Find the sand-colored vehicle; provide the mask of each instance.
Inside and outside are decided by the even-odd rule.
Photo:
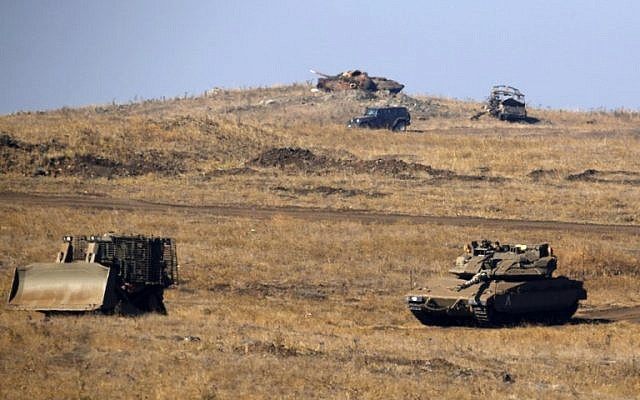
[[[359,89],[364,91],[373,92],[382,91],[391,94],[398,94],[405,86],[393,80],[382,77],[370,77],[365,71],[355,70],[346,71],[336,75],[328,75],[312,70],[310,72],[320,76],[317,83],[316,88],[327,92]]]
[[[579,307],[579,300],[586,299],[586,292],[581,281],[573,280],[563,276],[553,277],[552,275],[557,266],[557,259],[548,243],[533,245],[505,245],[484,240],[466,245],[464,254],[458,257],[454,266],[450,271],[450,276],[430,279],[424,287],[411,291],[406,297],[406,302],[410,311],[424,324],[444,324],[473,321],[486,325],[496,325],[521,321],[531,321],[551,323],[563,323],[569,320]]]
[[[36,263],[16,268],[7,307],[14,310],[61,311],[98,311],[133,315],[143,312],[153,312],[166,313],[163,297],[164,289],[178,282],[178,268],[175,241],[168,238],[106,234],[94,236],[65,236],[60,250],[54,263]]]

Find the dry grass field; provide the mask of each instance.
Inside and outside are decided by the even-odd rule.
[[[370,98],[364,95],[311,93],[307,84],[282,87],[211,91],[198,97],[14,114],[0,117],[0,294],[6,300],[15,266],[53,259],[62,234],[112,231],[172,236],[177,240],[182,284],[165,292],[169,316],[45,315],[0,309],[0,394],[7,399],[189,398],[200,399],[253,398],[327,398],[350,399],[411,398],[567,398],[634,399],[640,391],[640,324],[632,321],[595,320],[584,317],[592,310],[637,306],[640,293],[640,237],[637,230],[616,229],[615,225],[636,226],[640,217],[640,114],[633,112],[576,112],[531,109],[539,124],[514,124],[487,119],[469,120],[480,104],[426,96]],[[406,309],[403,300],[412,283],[445,273],[465,242],[482,238],[522,242],[550,241],[559,257],[559,273],[584,281],[589,294],[575,319],[563,326],[525,325],[495,329],[421,326]],[[360,221],[346,218],[300,218],[284,211],[266,218],[198,212],[199,205],[338,211],[360,210],[378,213],[589,223],[613,226],[599,229],[517,229],[517,224],[460,226],[414,222],[408,219]],[[343,123],[369,104],[399,104],[410,106],[414,120],[408,133],[348,130]],[[106,207],[10,202],[5,192],[55,197],[65,195],[104,200]],[[142,209],[108,208],[112,199],[130,199],[195,207]]]

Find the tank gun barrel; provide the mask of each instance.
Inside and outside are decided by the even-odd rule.
[[[313,74],[326,78],[331,78],[331,76],[330,75],[319,72],[312,69],[310,69],[310,72]]]
[[[472,278],[458,285],[454,288],[458,291],[462,290],[479,283],[488,281],[490,279],[488,274],[484,271],[481,271],[473,276]]]

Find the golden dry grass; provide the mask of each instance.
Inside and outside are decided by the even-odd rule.
[[[423,327],[404,308],[403,295],[409,289],[411,272],[421,280],[433,274],[443,274],[468,238],[488,237],[536,242],[552,236],[561,261],[561,273],[585,279],[590,297],[584,307],[634,304],[638,277],[636,252],[638,238],[565,233],[504,231],[407,224],[384,225],[334,221],[303,222],[285,216],[266,220],[208,217],[177,213],[133,213],[3,206],[1,295],[6,298],[13,267],[35,260],[49,260],[61,234],[83,230],[91,233],[111,230],[173,235],[178,241],[183,283],[167,293],[168,317],[150,315],[137,318],[98,316],[56,316],[46,319],[37,313],[0,311],[2,390],[13,398],[171,398],[180,396],[188,398],[385,398],[415,397],[474,398],[481,396],[529,398],[632,398],[640,387],[640,353],[637,346],[640,325],[630,323],[576,324],[558,327],[524,326],[500,329]],[[618,269],[617,276],[604,272]]]
[[[183,284],[167,292],[168,315],[127,318],[88,315],[45,318],[39,313],[0,311],[0,391],[4,398],[345,398],[634,398],[640,390],[640,325],[624,322],[594,324],[576,323],[558,327],[524,326],[501,329],[422,327],[404,307],[403,298],[413,276],[419,283],[430,276],[445,274],[463,243],[480,238],[525,242],[551,241],[560,259],[559,273],[583,280],[590,294],[582,309],[637,305],[640,237],[619,233],[502,230],[399,223],[385,225],[342,221],[311,221],[285,217],[262,220],[176,212],[153,213],[43,207],[0,204],[0,294],[6,299],[15,266],[52,259],[62,234],[114,231],[172,236],[177,239]],[[638,224],[640,205],[635,174],[639,174],[638,113],[529,110],[542,121],[538,125],[508,124],[488,119],[468,120],[479,104],[416,96],[428,109],[407,134],[347,130],[341,123],[369,103],[390,102],[394,99],[364,100],[347,95],[311,94],[305,84],[296,86],[213,92],[204,97],[0,116],[0,132],[29,144],[58,143],[35,158],[93,154],[124,162],[135,152],[154,151],[163,160],[184,162],[183,172],[91,178],[75,175],[33,177],[31,156],[16,157],[17,167],[0,175],[0,191],[85,194],[191,204],[286,205],[423,214]],[[270,147],[301,147],[331,158],[366,160],[382,158],[423,164],[465,175],[485,175],[502,181],[437,179],[423,173],[393,174],[314,169],[255,167],[249,161]],[[604,172],[599,181],[566,179],[589,168]],[[233,175],[214,172],[247,166],[255,172]],[[547,171],[537,180],[529,175],[535,170]]]

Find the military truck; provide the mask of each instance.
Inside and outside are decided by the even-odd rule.
[[[509,244],[504,245],[486,240],[472,242],[465,246],[463,255],[457,258],[449,276],[429,279],[424,287],[411,291],[406,297],[407,306],[416,318],[425,324],[444,324],[473,321],[483,325],[497,325],[521,321],[528,321],[552,323],[562,323],[568,321],[578,308],[579,300],[586,300],[587,294],[582,282],[561,276],[557,277],[552,276],[557,266],[557,259],[548,243],[531,245]]]
[[[34,310],[46,312],[61,311],[96,311],[134,315],[144,312],[158,312],[166,315],[166,308],[163,301],[163,293],[165,288],[178,283],[178,267],[175,241],[171,238],[108,234],[85,236],[65,236],[54,263],[36,263],[16,268],[7,307],[16,310]]]
[[[472,119],[477,119],[481,116],[487,113],[496,118],[506,121],[522,121],[527,119],[527,114],[525,105],[524,94],[519,90],[513,87],[504,85],[497,85],[492,88],[482,111],[473,116]]]
[[[407,127],[411,124],[411,116],[406,107],[369,107],[365,109],[363,116],[355,117],[350,120],[347,125],[350,128],[361,128],[384,129],[389,129],[395,131],[405,131]]]

